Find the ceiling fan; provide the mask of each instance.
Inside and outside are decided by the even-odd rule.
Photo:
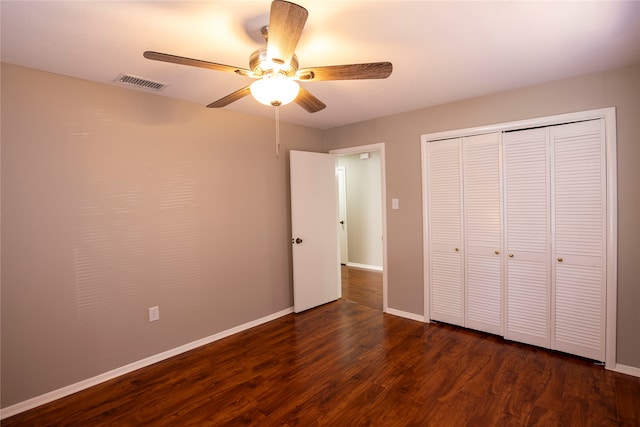
[[[148,59],[234,73],[256,79],[255,82],[211,103],[206,107],[213,108],[224,107],[252,93],[255,99],[266,105],[278,106],[287,104],[293,101],[312,114],[323,109],[327,106],[312,94],[297,83],[334,80],[385,79],[392,73],[392,63],[382,62],[300,68],[295,50],[308,16],[308,11],[302,6],[283,0],[274,0],[271,5],[269,25],[262,28],[262,34],[267,42],[267,47],[259,49],[252,53],[249,60],[249,69],[221,64],[179,56],[151,51],[144,51],[144,57]]]

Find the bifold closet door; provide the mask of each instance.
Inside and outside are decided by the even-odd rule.
[[[610,175],[604,118],[555,125],[436,141],[423,141],[426,151],[426,188],[427,236],[429,307],[431,319],[501,335],[507,339],[561,351],[601,361],[606,358],[607,306],[607,246],[614,236],[608,236],[608,179]]]
[[[430,319],[464,326],[464,276],[463,271],[462,224],[461,151],[460,139],[430,142],[427,146],[428,154],[428,170],[427,174],[428,190],[429,284],[430,292]]]
[[[500,145],[500,132],[463,138],[462,144],[463,150],[463,199],[465,274],[465,327],[501,335],[503,331],[502,320],[502,250]]]
[[[505,338],[517,341],[550,348],[551,341],[550,334],[550,212],[549,200],[550,184],[550,174],[548,164],[548,128],[540,128],[522,131],[506,132],[503,136],[505,210],[506,290],[505,315]]]
[[[430,315],[432,319],[497,334],[502,334],[501,194],[500,167],[500,133],[461,138],[428,143],[429,247]]]
[[[554,291],[552,300],[553,312],[553,348],[600,361],[605,360],[606,266],[606,165],[604,137],[604,121],[601,119],[558,126],[550,127],[552,152],[552,190],[553,234],[552,281]]]

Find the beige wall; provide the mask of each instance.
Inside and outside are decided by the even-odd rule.
[[[274,155],[274,122],[113,86],[97,84],[4,64],[2,68],[2,279],[1,336],[2,408],[291,307],[292,303],[288,162],[288,149],[326,152],[319,130],[281,124],[282,152],[277,160]],[[160,306],[160,322],[148,323],[147,308]]]
[[[364,122],[327,131],[323,136],[330,149],[384,142],[386,159],[388,259],[388,304],[390,308],[423,315],[423,272],[420,134],[465,128],[614,106],[617,110],[618,208],[618,319],[617,363],[640,369],[640,340],[637,335],[640,321],[640,265],[637,259],[640,242],[640,118],[640,65],[631,67],[490,95]],[[391,210],[391,198],[399,198],[400,210]]]

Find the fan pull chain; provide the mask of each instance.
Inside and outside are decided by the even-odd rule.
[[[279,106],[275,106],[276,129],[276,143],[275,141],[276,147],[276,157],[277,159],[279,155],[280,141],[280,136],[279,115]]]

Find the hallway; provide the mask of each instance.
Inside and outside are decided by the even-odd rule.
[[[346,301],[364,305],[374,308],[382,310],[383,306],[382,281],[382,272],[350,267],[343,265],[341,266],[342,288],[342,299]]]

